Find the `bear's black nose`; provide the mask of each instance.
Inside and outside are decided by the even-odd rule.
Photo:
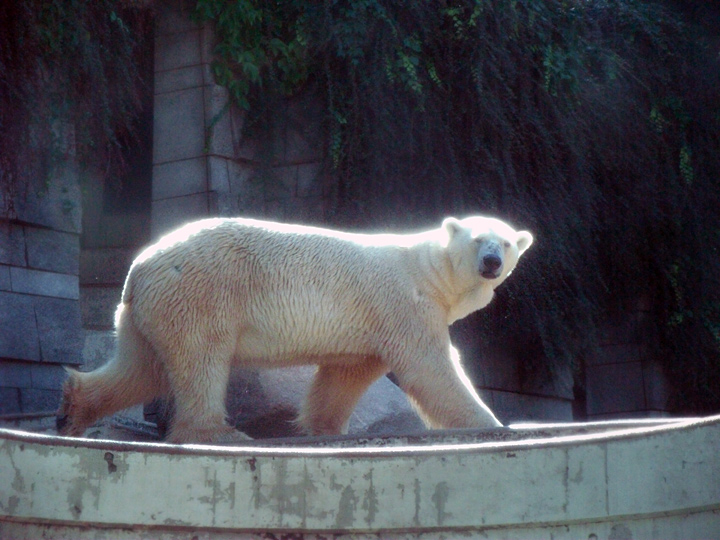
[[[492,271],[496,271],[502,265],[502,261],[498,255],[494,254],[489,254],[484,256],[482,260],[484,265],[487,270]]]

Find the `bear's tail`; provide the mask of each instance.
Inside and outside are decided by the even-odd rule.
[[[130,315],[130,306],[121,303],[116,313],[117,347],[115,354],[109,362],[96,370],[86,373],[68,369],[69,377],[63,386],[63,396],[57,419],[58,433],[71,436],[81,436],[85,430],[99,419],[131,406],[148,401],[166,393],[167,385],[166,376],[161,369],[150,344],[134,324]]]

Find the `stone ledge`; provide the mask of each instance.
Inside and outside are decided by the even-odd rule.
[[[287,535],[317,540],[342,532],[349,537],[369,539],[490,538],[552,538],[567,540],[582,538],[716,538],[720,520],[717,481],[720,421],[717,417],[641,426],[619,425],[613,430],[594,431],[592,425],[576,424],[560,430],[540,424],[518,439],[514,430],[490,430],[472,440],[459,441],[450,433],[434,433],[424,445],[415,440],[393,447],[363,446],[359,440],[348,447],[310,448],[278,448],[264,441],[233,447],[141,443],[67,438],[2,430],[4,466],[0,468],[0,485],[8,486],[6,500],[18,501],[10,507],[5,537],[39,538],[51,531],[69,538],[97,538],[100,533],[123,539],[165,536],[190,540],[191,535],[218,540],[232,537],[246,539]],[[68,500],[67,486],[76,486],[88,463],[97,463],[96,473]],[[49,471],[46,457],[54,457]],[[79,528],[65,531],[69,523]]]
[[[73,275],[48,272],[17,267],[10,267],[10,276],[12,292],[51,297],[77,300],[79,297],[79,280],[77,275]]]
[[[72,274],[77,275],[79,271],[80,238],[78,234],[69,233],[47,229],[25,227],[25,236],[27,249],[28,267],[35,269],[49,271],[65,274]]]

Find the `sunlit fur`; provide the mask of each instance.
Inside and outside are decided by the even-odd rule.
[[[255,369],[314,363],[319,367],[298,422],[311,434],[342,433],[355,404],[371,383],[391,370],[430,427],[488,427],[500,424],[471,386],[450,343],[448,325],[491,302],[494,288],[505,280],[533,239],[529,232],[517,232],[498,219],[473,217],[460,220],[448,217],[438,229],[414,234],[360,235],[309,227],[242,219],[208,219],[185,226],[143,251],[130,268],[116,316],[117,352],[108,364],[91,373],[70,372],[59,415],[66,418],[64,434],[79,436],[95,421],[120,409],[161,396],[174,396],[176,412],[168,437],[171,442],[219,442],[240,439],[225,420],[226,389],[232,363]],[[499,258],[496,278],[483,278],[483,257],[490,253]]]

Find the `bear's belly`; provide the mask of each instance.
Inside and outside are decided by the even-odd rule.
[[[351,354],[346,353],[328,354],[315,354],[287,353],[283,355],[263,357],[259,356],[245,356],[233,358],[233,364],[239,367],[251,369],[268,369],[308,365],[339,365],[346,366],[365,363],[371,358],[375,358],[371,355]]]
[[[346,363],[353,359],[361,361],[373,356],[380,356],[380,348],[377,336],[360,328],[354,328],[349,325],[329,325],[325,327],[304,328],[272,327],[262,330],[255,328],[247,328],[242,331],[236,345],[233,357],[234,363],[241,366],[258,368],[279,367],[296,365]]]

